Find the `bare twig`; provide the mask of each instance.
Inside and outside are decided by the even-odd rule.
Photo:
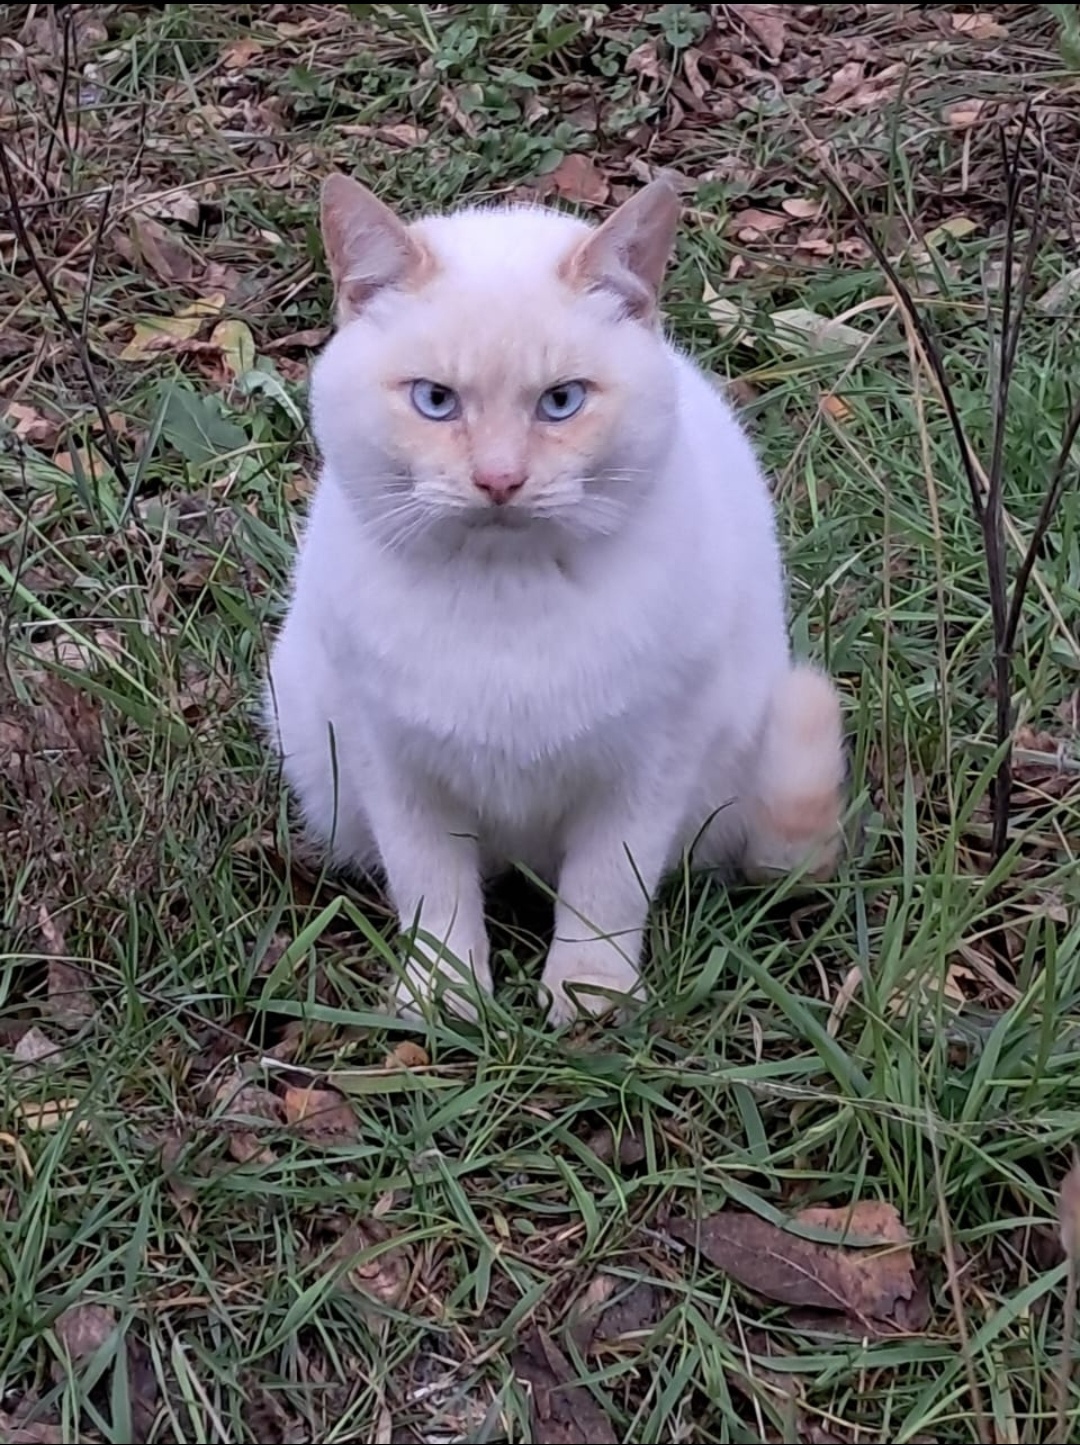
[[[1045,492],[1035,526],[1010,593],[1007,571],[1004,501],[1005,445],[1010,394],[1024,315],[1041,238],[1043,163],[1041,156],[1036,167],[1030,225],[1018,279],[1015,274],[1016,239],[1020,223],[1022,191],[1022,152],[1030,121],[1030,102],[1021,116],[1011,154],[1003,133],[1001,142],[1006,175],[1005,249],[1000,330],[992,398],[993,422],[989,463],[982,473],[962,423],[942,357],[926,319],[835,168],[824,162],[828,180],[847,206],[856,225],[898,301],[906,323],[918,339],[920,350],[934,379],[961,457],[974,515],[981,531],[992,621],[996,743],[1001,753],[992,793],[991,855],[996,862],[1007,850],[1012,788],[1012,708],[1013,656],[1017,630],[1027,588],[1045,535],[1052,523],[1064,491],[1072,447],[1080,428],[1080,405],[1071,413],[1055,469]]]
[[[54,23],[60,26],[62,39],[61,56],[61,68],[57,87],[56,106],[49,131],[45,153],[41,166],[42,182],[48,187],[48,175],[58,134],[62,127],[66,144],[70,150],[70,141],[67,125],[67,95],[70,76],[73,68],[75,45],[74,24],[71,5],[59,5],[54,8]]]
[[[0,143],[0,168],[6,189],[9,213],[18,244],[26,255],[45,293],[47,299],[76,352],[101,425],[109,460],[122,487],[127,491],[129,479],[117,437],[95,373],[85,330],[75,327],[31,239],[23,217],[6,144]],[[102,216],[97,233],[99,238],[105,224]],[[103,211],[107,203],[107,197],[103,197]]]
[[[1068,479],[1072,449],[1080,432],[1080,399],[1072,407],[1065,429],[1061,446],[1051,481],[1044,495],[1031,537],[1014,582],[1011,604],[1006,626],[1006,645],[1012,651],[1029,582],[1044,540],[1058,507]]]

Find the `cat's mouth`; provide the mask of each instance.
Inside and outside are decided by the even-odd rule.
[[[471,508],[465,514],[466,524],[472,528],[485,529],[520,530],[530,525],[532,519],[528,510],[519,506],[508,505],[498,506],[491,505]]]

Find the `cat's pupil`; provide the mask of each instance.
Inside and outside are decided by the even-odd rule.
[[[562,388],[557,388],[552,392],[552,396],[556,409],[562,409],[567,405],[569,399],[567,390]]]
[[[445,388],[437,387],[432,387],[430,393],[430,399],[434,407],[441,408],[447,401],[448,394]]]

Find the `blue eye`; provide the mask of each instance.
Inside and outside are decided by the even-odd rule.
[[[551,422],[560,422],[573,417],[583,407],[586,397],[586,386],[580,381],[575,380],[562,383],[549,389],[541,395],[537,405],[537,414],[540,419]]]
[[[443,421],[453,419],[460,415],[461,408],[458,396],[450,387],[428,380],[420,379],[412,383],[410,396],[413,406],[425,418],[435,421]]]

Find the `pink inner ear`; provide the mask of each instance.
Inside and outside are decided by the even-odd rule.
[[[612,291],[624,300],[631,315],[646,319],[655,312],[659,289],[674,242],[679,206],[677,193],[667,180],[657,179],[621,206],[573,252],[561,269],[565,280],[580,289],[603,289]]]
[[[395,215],[367,189],[345,176],[330,176],[324,185],[322,204],[322,230],[330,269],[338,295],[338,308],[342,321],[359,313],[374,293],[383,287],[415,283],[431,275],[435,265],[430,254]]]

